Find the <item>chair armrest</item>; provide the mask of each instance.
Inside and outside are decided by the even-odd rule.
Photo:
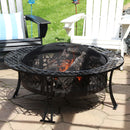
[[[130,15],[126,15],[128,14],[125,15],[121,17],[121,21],[119,22],[122,26],[122,40],[126,39],[130,32]]]
[[[36,23],[37,24],[50,24],[50,22],[40,17],[32,15],[25,15],[26,20],[29,20]]]
[[[85,14],[83,13],[78,13],[80,14],[76,14],[65,19],[60,22],[63,23],[74,23],[80,20],[81,18],[82,20],[85,16]]]
[[[38,24],[38,35],[40,38],[45,37],[48,27],[48,24],[50,24],[50,22],[40,17],[32,15],[25,15],[25,19],[28,20],[29,20],[37,24]]]
[[[65,29],[68,35],[69,36],[73,36],[74,34],[74,30],[75,26],[74,28],[74,23],[80,20],[80,19],[84,19],[85,18],[85,14],[84,13],[81,13],[74,15],[67,18],[61,21],[61,23],[62,23],[66,24],[64,25],[64,29]]]
[[[130,15],[125,15],[123,16],[122,16],[120,24],[130,24]]]

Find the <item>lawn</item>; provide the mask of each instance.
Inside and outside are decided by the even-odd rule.
[[[63,28],[64,25],[61,23],[59,22],[62,20],[67,17],[72,15],[75,14],[75,6],[72,2],[72,0],[54,0],[56,1],[50,0],[36,0],[35,3],[34,5],[33,3],[33,15],[39,16],[51,22],[48,27],[48,31],[46,36],[43,40],[43,44],[45,44],[55,42],[64,42],[69,41],[69,37],[67,36],[66,32]],[[23,4],[24,12],[25,16],[27,14],[31,14],[31,6],[26,2],[29,0],[23,0]],[[77,5],[77,9],[78,13],[86,12],[85,11],[85,5],[86,0],[80,0],[80,4]],[[33,36],[37,36],[37,27],[34,23],[33,26]],[[125,0],[124,4],[129,3],[130,1],[130,0]],[[82,26],[79,22],[78,27],[81,28],[82,28]],[[30,22],[27,22],[27,23],[30,29]]]
[[[128,3],[130,3],[130,0],[124,0],[124,5]]]

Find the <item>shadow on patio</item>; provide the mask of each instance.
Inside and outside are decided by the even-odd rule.
[[[21,88],[18,97],[14,99],[11,99],[17,82],[17,72],[10,70],[0,70],[0,91],[1,89],[0,96],[0,130],[11,130],[18,129],[23,130],[27,129],[36,130],[62,130],[60,129],[67,130],[84,130],[88,129],[95,130],[106,130],[111,129],[115,130],[118,129],[125,130],[130,129],[130,124],[129,126],[130,120],[130,78],[130,56],[126,56],[125,58],[124,71],[115,70],[113,77],[113,89],[115,98],[118,104],[117,110],[113,110],[109,94],[104,95],[104,91],[97,95],[93,95],[94,102],[90,102],[90,101],[84,98],[83,100],[73,100],[69,102],[65,100],[55,101],[51,107],[55,108],[54,111],[55,112],[54,116],[55,124],[50,124],[39,122],[43,114],[45,107],[45,98],[39,95],[35,95],[23,88]],[[60,115],[58,112],[58,106],[61,106]],[[104,101],[104,105],[100,102]],[[104,100],[105,97],[105,102]]]

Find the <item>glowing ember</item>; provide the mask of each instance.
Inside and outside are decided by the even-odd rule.
[[[75,78],[79,79],[77,80],[80,81],[81,81],[82,77],[80,76]]]

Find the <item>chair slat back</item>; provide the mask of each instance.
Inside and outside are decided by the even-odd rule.
[[[4,13],[8,13],[8,9],[7,2],[6,0],[2,0],[0,1],[1,3],[1,12]]]
[[[15,5],[15,1],[13,0],[8,0],[9,4],[9,9],[10,13],[15,13],[16,11]]]
[[[19,11],[23,12],[22,0],[16,0],[17,10],[17,12],[21,12]]]
[[[86,14],[86,31],[85,29],[86,33],[85,31],[87,37],[90,38],[91,37],[92,27],[92,19],[93,15],[92,17],[93,11],[93,7],[92,9],[93,5],[93,0],[87,0]]]
[[[99,27],[100,23],[99,25],[100,21],[100,10],[101,0],[94,0],[93,7],[93,17],[92,21],[93,19],[92,26],[92,30],[93,38],[96,39],[99,31]]]
[[[119,31],[120,27],[119,22],[121,18],[122,14],[123,4],[124,0],[87,0],[86,11],[86,20],[85,29],[86,27],[85,33],[88,39],[107,39],[107,40],[119,38]]]
[[[0,5],[1,9],[0,7],[0,13],[12,13],[19,12],[23,12],[22,1],[23,0],[0,0]]]
[[[107,26],[108,21],[107,23],[108,18],[107,20],[108,10],[108,4],[109,0],[102,0],[102,5],[101,12],[100,25],[99,36],[100,40],[101,38],[106,36]]]
[[[115,27],[113,36],[116,37],[120,36],[119,35],[118,32],[120,31],[120,27],[119,22],[121,18],[123,9],[123,6],[124,0],[118,0],[117,7],[116,8],[116,12],[115,23],[114,27]]]
[[[116,12],[115,14],[116,8],[116,0],[110,0],[109,4],[108,13],[108,19],[107,24],[106,37],[107,39],[111,39],[112,35],[113,37],[114,26],[114,22],[115,18],[114,20],[115,16]]]

